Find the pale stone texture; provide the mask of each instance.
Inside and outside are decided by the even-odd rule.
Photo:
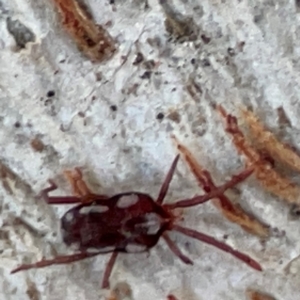
[[[8,167],[7,178],[2,173],[0,229],[0,299],[96,300],[101,296],[100,282],[108,256],[104,255],[71,265],[57,266],[10,275],[10,271],[21,263],[27,263],[59,253],[67,253],[68,249],[62,244],[59,232],[59,218],[68,207],[51,207],[35,197],[51,177],[60,185],[57,194],[65,195],[71,192],[61,174],[64,169],[79,166],[83,168],[87,181],[95,192],[111,194],[133,190],[147,192],[155,198],[176,151],[169,136],[173,132],[211,172],[219,184],[242,167],[241,161],[224,129],[222,121],[213,108],[213,103],[222,103],[228,111],[237,114],[239,104],[251,106],[254,111],[277,136],[299,149],[300,139],[299,106],[300,74],[299,58],[300,50],[300,20],[295,1],[268,0],[258,1],[174,0],[172,4],[181,14],[194,20],[197,40],[171,40],[164,24],[165,14],[158,0],[141,1],[135,0],[115,0],[115,5],[103,0],[91,0],[87,2],[98,24],[112,23],[108,30],[118,42],[119,50],[112,59],[105,63],[93,64],[78,51],[74,43],[62,27],[51,1],[41,0],[0,0],[0,139],[1,165]],[[194,262],[194,266],[186,266],[173,256],[162,241],[148,254],[120,255],[111,278],[112,285],[125,281],[132,287],[133,299],[165,299],[169,293],[174,293],[181,300],[208,300],[246,299],[245,290],[250,287],[269,292],[280,300],[294,300],[300,297],[300,263],[297,259],[300,253],[300,220],[290,218],[288,206],[268,194],[252,178],[240,186],[241,194],[227,193],[274,228],[271,238],[265,243],[225,220],[215,208],[209,204],[185,210],[185,225],[210,234],[222,240],[227,235],[227,243],[251,255],[261,263],[265,270],[259,274],[228,255],[208,246],[176,234],[171,236]],[[199,189],[185,164],[180,163],[167,200],[172,201],[199,193]],[[133,65],[137,52],[141,52],[146,60],[153,60],[157,65],[148,79],[145,64]],[[35,152],[29,144],[37,136],[45,146],[41,152]],[[277,112],[281,106],[290,122],[280,123]],[[193,97],[186,88],[193,80],[199,88]],[[12,34],[17,36],[20,31],[24,32],[17,44]],[[47,91],[55,91],[54,97],[47,97]],[[162,120],[156,119],[159,113],[165,114]],[[112,105],[117,105],[117,110],[113,112]],[[122,56],[128,56],[123,65]],[[299,176],[293,173],[295,180],[299,180]]]

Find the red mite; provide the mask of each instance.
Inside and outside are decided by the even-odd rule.
[[[47,194],[56,189],[56,185],[50,180],[51,186],[42,191],[42,195],[49,204],[66,204],[81,203],[66,212],[61,221],[61,227],[64,241],[66,245],[76,247],[78,253],[62,256],[57,256],[52,259],[44,260],[31,264],[24,264],[13,270],[12,273],[33,268],[40,268],[56,264],[66,264],[105,253],[113,252],[103,275],[102,288],[108,288],[110,275],[119,252],[132,253],[145,252],[156,245],[160,237],[164,239],[171,251],[187,264],[194,264],[191,260],[182,253],[169,237],[167,231],[176,231],[193,238],[214,246],[234,256],[256,270],[262,271],[261,266],[250,257],[205,234],[176,224],[176,217],[172,214],[173,209],[193,206],[204,203],[210,199],[218,196],[245,179],[252,173],[253,169],[248,169],[235,176],[223,185],[206,194],[168,204],[162,204],[165,198],[179,158],[179,154],[173,162],[162,186],[156,201],[146,194],[138,192],[121,193],[111,197],[103,195],[92,194],[85,185],[78,170],[77,190],[76,194],[81,196],[52,197]],[[84,196],[82,190],[88,190]]]

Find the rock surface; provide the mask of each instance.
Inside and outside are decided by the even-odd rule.
[[[96,300],[104,295],[99,286],[108,255],[64,266],[57,266],[10,275],[10,271],[18,265],[69,251],[61,242],[59,230],[59,218],[68,207],[49,206],[35,196],[46,186],[50,177],[60,185],[56,195],[70,195],[71,190],[62,176],[63,170],[77,166],[81,167],[90,186],[95,192],[109,194],[135,190],[146,192],[155,197],[177,151],[169,135],[174,134],[191,150],[219,184],[242,168],[241,160],[224,128],[221,118],[214,109],[214,104],[221,104],[236,115],[241,104],[252,108],[255,113],[277,137],[299,149],[300,79],[300,9],[295,1],[268,0],[262,1],[232,1],[192,0],[179,1],[137,0],[119,1],[90,0],[86,2],[97,23],[104,25],[116,41],[118,50],[111,59],[94,64],[78,50],[74,42],[63,27],[52,1],[0,0],[0,157],[1,173],[0,198],[0,299],[37,300],[83,299]],[[289,206],[265,192],[253,178],[239,186],[240,195],[229,191],[230,196],[272,227],[272,236],[265,242],[244,232],[241,228],[228,222],[210,203],[184,211],[184,224],[210,234],[227,243],[257,259],[263,266],[264,272],[258,273],[220,251],[176,234],[171,236],[194,262],[193,267],[184,265],[172,255],[162,241],[150,254],[120,255],[111,278],[112,287],[125,281],[132,289],[132,299],[165,299],[169,292],[184,300],[213,300],[246,299],[245,289],[257,288],[270,293],[280,300],[296,300],[299,296],[300,264],[299,219],[290,217]],[[184,163],[180,162],[166,201],[185,198],[200,193],[194,178]],[[292,174],[294,180],[299,182],[299,175]]]

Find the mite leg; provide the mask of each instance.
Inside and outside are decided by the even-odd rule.
[[[166,195],[171,181],[175,171],[180,155],[177,155],[174,160],[171,166],[169,171],[168,172],[163,184],[160,190],[159,195],[157,199],[157,202],[158,204],[162,204],[164,199]]]
[[[171,240],[167,233],[164,233],[162,236],[165,241],[169,247],[171,251],[185,263],[188,264],[193,264],[192,260],[190,259],[182,253],[175,243]]]
[[[102,195],[97,195],[93,194],[91,190],[88,187],[83,179],[82,171],[78,168],[73,169],[75,170],[69,171],[71,170],[64,171],[64,174],[67,179],[72,187],[73,191],[73,195],[77,197],[80,197],[80,202],[85,203],[89,203],[94,201],[95,200],[104,199],[108,199],[109,197],[110,196]]]
[[[67,204],[84,203],[88,203],[98,199],[108,199],[110,196],[102,195],[96,195],[92,194],[82,178],[82,172],[77,168],[75,168],[75,172],[69,171],[64,172],[73,189],[74,196],[49,196],[49,193],[57,189],[57,185],[51,180],[49,180],[50,186],[41,191],[40,196],[41,197],[46,200],[47,203],[51,205]]]
[[[257,262],[247,255],[240,252],[236,250],[224,243],[217,240],[212,237],[197,231],[177,225],[173,225],[172,229],[181,233],[188,236],[201,241],[207,244],[209,244],[225,252],[229,253],[238,259],[244,262],[255,270],[262,271],[262,268],[258,262]]]
[[[250,168],[245,170],[237,175],[233,176],[231,180],[222,185],[218,187],[217,187],[210,192],[200,196],[198,196],[191,198],[178,201],[174,203],[167,204],[163,205],[168,209],[173,209],[181,207],[189,207],[204,203],[208,201],[213,198],[218,197],[224,193],[227,189],[231,188],[244,180],[248,177],[253,173],[253,168]]]
[[[264,238],[269,235],[269,229],[267,225],[257,220],[253,215],[249,214],[241,208],[239,204],[233,204],[228,197],[224,194],[220,194],[218,198],[212,199],[213,203],[228,220],[237,224],[243,228],[246,231],[250,233]],[[172,138],[176,144],[178,150],[188,165],[192,172],[196,178],[199,184],[206,193],[213,191],[216,187],[210,173],[201,166],[189,150],[183,145],[179,142],[175,136],[172,136]],[[264,157],[264,160],[269,159]]]
[[[70,204],[77,203],[81,202],[81,199],[77,197],[68,197],[70,196],[62,197],[64,196],[60,197],[54,196],[56,197],[49,196],[49,193],[57,189],[57,185],[51,180],[49,180],[50,185],[49,187],[44,189],[41,191],[39,196],[45,200],[48,204]]]
[[[29,264],[24,264],[11,271],[11,274],[26,270],[33,269],[42,268],[53,265],[63,264],[67,264],[82,260],[88,258],[95,256],[100,254],[100,252],[93,253],[89,253],[83,252],[84,253],[80,253],[62,256],[58,256],[53,258],[54,259],[44,260],[44,259],[35,263]]]
[[[104,274],[102,284],[102,288],[104,289],[108,289],[109,287],[109,280],[112,270],[117,258],[118,254],[118,252],[113,252],[107,264]]]

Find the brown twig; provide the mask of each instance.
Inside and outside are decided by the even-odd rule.
[[[217,197],[219,198],[211,200],[214,204],[222,213],[228,220],[237,224],[243,228],[246,232],[257,235],[261,237],[267,237],[269,233],[269,230],[267,226],[254,218],[255,217],[251,216],[240,207],[240,205],[231,203],[231,201],[223,194]],[[207,192],[213,191],[216,187],[208,171],[204,170],[191,153],[186,147],[181,144],[175,136],[172,137],[175,142],[179,151],[182,155],[189,166],[191,170],[197,179],[200,186]]]
[[[246,159],[246,165],[250,165],[254,167],[254,174],[257,179],[264,188],[271,193],[292,204],[300,205],[300,187],[298,186],[287,178],[282,176],[278,172],[274,170],[272,163],[264,158],[246,139],[244,135],[238,126],[237,119],[233,116],[227,113],[222,106],[218,105],[217,109],[225,120],[226,124],[226,131],[232,136],[234,144],[239,154],[243,155]]]
[[[264,126],[260,121],[252,112],[245,109],[241,110],[242,115],[248,126],[251,138],[256,145],[261,149],[263,149],[268,153],[275,159],[283,163],[288,166],[292,169],[296,171],[300,172],[300,156],[288,145],[284,144],[277,139],[274,134],[267,130]]]
[[[255,290],[249,289],[246,292],[247,297],[248,295],[249,300],[275,300],[275,298],[267,294],[263,293],[260,292]]]
[[[83,52],[88,58],[94,62],[100,62],[112,56],[116,50],[116,46],[114,41],[110,35],[104,27],[95,23],[91,16],[87,13],[86,9],[75,0],[53,0],[53,2],[57,8],[62,18],[62,23],[64,27],[76,43],[79,50]]]

